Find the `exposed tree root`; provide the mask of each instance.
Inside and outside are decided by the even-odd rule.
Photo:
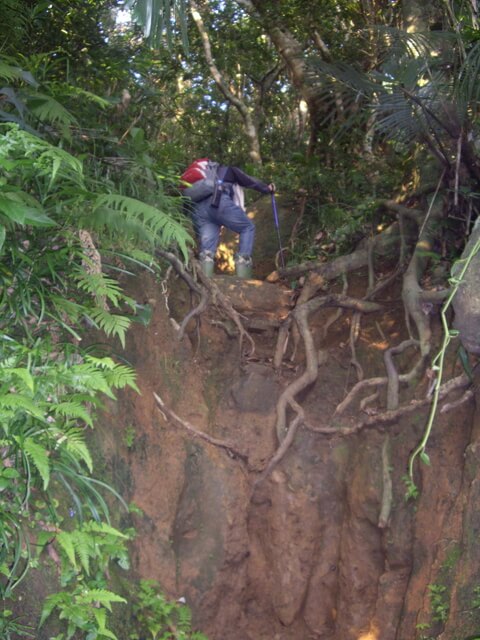
[[[414,220],[419,228],[419,233],[417,242],[403,278],[402,297],[407,315],[407,326],[409,318],[414,321],[417,330],[421,356],[426,359],[430,351],[431,345],[431,331],[429,315],[422,303],[425,301],[420,281],[429,262],[434,245],[434,241],[440,227],[440,222],[444,216],[443,202],[434,199],[427,214],[420,210],[412,209],[391,201],[384,203],[387,208],[397,213],[400,217]]]
[[[275,352],[274,362],[278,364],[278,358],[280,353],[283,355],[286,351],[288,337],[288,330],[291,328],[293,343],[292,354],[289,360],[294,361],[300,339],[300,333],[297,324],[291,322],[292,316],[288,316],[287,321],[282,322],[282,329],[279,333],[277,345]],[[310,272],[307,277],[296,303],[297,307],[305,303],[318,293],[318,291],[324,288],[326,284],[324,278],[320,275],[314,272]],[[280,368],[281,360],[276,368]]]
[[[226,441],[217,439],[207,434],[196,429],[189,423],[181,418],[165,404],[159,395],[154,392],[153,395],[159,410],[161,411],[165,418],[169,418],[188,432],[191,437],[201,439],[213,446],[224,449],[228,453],[230,457],[241,460],[244,463],[248,465],[248,455],[240,451],[232,444]]]
[[[380,310],[381,306],[375,303],[363,301],[339,294],[329,294],[318,298],[315,298],[296,307],[292,313],[304,343],[306,356],[306,365],[304,373],[283,391],[277,403],[276,409],[277,413],[276,430],[279,446],[254,486],[257,486],[267,477],[284,456],[294,439],[298,426],[304,422],[303,408],[295,401],[295,396],[315,381],[318,374],[318,358],[312,334],[308,325],[308,318],[311,313],[321,308],[330,306],[337,306],[367,313]],[[287,412],[288,408],[292,409],[296,414],[287,427]]]
[[[291,408],[297,412],[297,414],[290,424],[288,431],[286,435],[265,468],[257,479],[254,484],[254,489],[256,489],[269,475],[276,465],[281,461],[293,442],[298,428],[304,420],[304,413],[302,407],[292,399],[289,404]]]
[[[390,469],[391,465],[389,453],[390,439],[388,435],[387,435],[384,440],[382,447],[382,479],[383,481],[381,507],[377,526],[381,529],[387,528],[389,521],[392,507],[393,495],[391,473]]]
[[[182,340],[189,322],[206,310],[209,304],[213,301],[233,322],[238,329],[240,353],[243,355],[243,340],[246,339],[250,344],[251,349],[247,355],[251,356],[255,353],[255,344],[253,339],[245,328],[240,315],[233,307],[230,301],[215,283],[213,279],[206,277],[202,272],[199,263],[192,257],[192,262],[196,269],[196,274],[202,285],[199,285],[185,268],[184,264],[172,253],[167,251],[158,249],[157,255],[167,260],[173,267],[177,273],[186,283],[191,291],[198,295],[200,299],[199,303],[186,315],[181,324],[178,331],[178,339]]]
[[[334,415],[342,415],[352,403],[357,396],[363,389],[373,387],[379,387],[388,385],[389,381],[389,376],[383,377],[375,377],[360,381],[353,387],[341,403],[336,408]],[[401,382],[408,383],[418,375],[423,366],[423,360],[419,359],[408,373],[398,375],[392,364],[392,370],[390,373],[392,380],[392,387]],[[406,341],[406,345],[402,347],[402,350],[415,343],[415,341]],[[393,349],[399,349],[397,347]]]
[[[356,350],[355,346],[360,332],[361,314],[356,311],[352,316],[350,330],[350,335],[349,339],[351,354],[350,364],[355,368],[357,374],[357,378],[360,382],[364,377],[364,372],[362,367],[356,356]]]
[[[209,300],[208,290],[199,286],[197,282],[193,278],[187,271],[183,263],[172,253],[161,249],[157,249],[157,255],[167,260],[172,265],[176,272],[186,283],[191,291],[199,295],[200,301],[197,306],[192,309],[183,320],[178,330],[177,336],[179,340],[182,340],[189,322],[194,318],[200,315],[208,306]]]
[[[384,356],[385,367],[387,372],[387,376],[388,380],[387,385],[387,410],[394,410],[398,408],[399,402],[399,375],[393,361],[393,356],[401,353],[410,347],[419,345],[418,341],[411,339],[402,342],[402,343],[385,351]]]
[[[316,428],[306,422],[304,423],[305,427],[314,432],[326,435],[342,437],[349,436],[360,431],[365,428],[385,424],[394,423],[402,417],[408,414],[416,411],[431,404],[433,398],[429,395],[423,399],[413,400],[408,404],[400,406],[398,409],[379,413],[367,416],[356,422],[352,426],[341,428],[334,428],[330,427],[322,428]],[[453,391],[461,389],[467,389],[472,383],[464,373],[444,383],[440,388],[439,399],[443,399]],[[445,413],[455,408],[472,397],[468,389],[460,399],[451,403],[447,403],[441,408],[440,413]],[[382,381],[386,384],[387,378],[373,378],[358,384],[374,381]]]
[[[243,355],[243,342],[244,338],[249,342],[251,349],[246,355],[252,357],[255,352],[255,342],[244,326],[242,320],[241,316],[234,308],[228,297],[222,292],[213,279],[205,276],[199,267],[197,262],[198,270],[198,276],[202,284],[210,293],[214,303],[224,311],[229,318],[233,321],[239,332],[239,350],[241,355]]]

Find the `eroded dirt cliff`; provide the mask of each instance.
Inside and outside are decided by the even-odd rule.
[[[134,567],[139,576],[158,580],[172,598],[184,597],[194,612],[194,623],[213,640],[407,640],[424,638],[463,639],[480,630],[477,495],[480,490],[477,459],[480,454],[479,431],[474,399],[437,416],[428,449],[431,465],[418,465],[415,478],[421,493],[415,501],[406,501],[404,480],[408,458],[424,430],[428,408],[421,408],[387,424],[359,425],[362,417],[376,413],[374,408],[353,403],[343,420],[351,429],[340,432],[334,410],[355,382],[349,342],[351,315],[347,310],[325,333],[324,328],[336,310],[318,310],[310,320],[321,363],[317,379],[299,398],[307,417],[283,459],[259,485],[260,474],[276,450],[276,403],[283,389],[303,370],[305,355],[301,348],[292,360],[287,356],[278,371],[271,366],[278,331],[267,324],[251,332],[256,344],[255,357],[240,358],[238,339],[212,307],[196,325],[193,321],[181,342],[173,318],[179,323],[189,308],[189,292],[179,279],[170,280],[168,297],[159,282],[143,280],[143,297],[153,310],[149,326],[137,325],[127,340],[127,358],[136,367],[141,395],[128,392],[110,406],[97,437],[116,485],[144,514],[134,516],[138,535],[134,545]],[[398,293],[393,286],[382,302],[382,309],[363,319],[355,353],[368,377],[382,374],[384,350],[405,338]],[[423,399],[429,382],[424,375],[401,391],[405,399]],[[232,450],[208,442],[191,430],[232,446]],[[398,370],[408,366],[410,353],[398,356]],[[159,395],[170,413],[161,412],[153,394]],[[350,286],[364,287],[363,274],[358,274]],[[451,373],[460,368],[454,357],[449,358]],[[277,286],[258,281],[258,289]]]

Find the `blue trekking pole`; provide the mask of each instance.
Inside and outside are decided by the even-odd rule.
[[[280,234],[278,214],[277,209],[274,192],[272,190],[271,196],[272,204],[272,208],[274,219],[274,221],[277,233],[279,247],[280,253],[280,260],[282,268],[285,268],[285,264],[284,260],[283,251]]]

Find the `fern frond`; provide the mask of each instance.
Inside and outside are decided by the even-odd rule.
[[[96,369],[104,369],[109,370],[113,369],[116,365],[115,361],[111,358],[107,356],[105,357],[97,357],[89,354],[85,356],[85,362],[92,365]]]
[[[68,595],[63,592],[53,593],[55,594],[50,595],[45,599],[39,623],[39,627],[41,627],[50,615],[55,608],[59,605],[65,602],[65,596]]]
[[[56,83],[50,85],[52,92],[60,98],[69,98],[76,97],[84,101],[88,101],[103,109],[112,105],[112,102],[92,92],[77,86],[64,83]]]
[[[99,308],[91,310],[89,316],[96,325],[105,332],[107,336],[113,335],[118,337],[121,343],[123,348],[125,348],[125,339],[126,333],[132,321],[128,317],[111,313],[109,311]]]
[[[93,427],[92,419],[89,413],[83,405],[77,402],[71,401],[67,401],[56,404],[53,408],[53,412],[66,418],[70,418],[79,419],[86,423],[88,426]]]
[[[23,450],[33,462],[43,481],[43,489],[46,490],[48,486],[50,478],[50,474],[49,451],[40,445],[31,438],[26,438],[21,445]]]
[[[83,440],[77,438],[73,439],[71,437],[70,432],[69,433],[65,445],[68,452],[72,455],[78,460],[83,460],[89,471],[92,472],[93,470],[93,463],[90,452],[87,446]]]
[[[190,631],[192,618],[191,610],[186,606],[179,606],[177,610],[178,620],[178,629],[185,632]]]
[[[74,537],[71,532],[61,531],[56,536],[56,541],[64,552],[75,571],[77,571],[76,555]]]
[[[97,603],[111,611],[111,603],[126,603],[126,599],[106,589],[90,589],[88,590],[84,590],[76,599],[79,604],[86,604]]]
[[[95,619],[97,623],[100,636],[104,636],[113,640],[118,640],[117,636],[112,632],[106,628],[106,613],[105,609],[101,608],[96,608],[96,606],[93,610]]]
[[[45,421],[44,411],[39,406],[33,402],[31,398],[23,394],[17,393],[11,393],[0,396],[0,409],[6,409],[21,410],[28,414],[29,414],[42,421]]]
[[[89,575],[90,571],[90,558],[93,554],[94,544],[92,537],[87,533],[81,530],[77,530],[72,533],[72,539],[74,546],[76,555],[77,555],[82,566],[86,574]]]
[[[15,65],[8,62],[6,58],[0,58],[0,78],[8,82],[12,82],[22,80],[34,86],[38,86],[38,84],[30,73],[19,67]]]
[[[129,536],[112,526],[106,523],[94,521],[90,521],[84,524],[84,530],[93,533],[106,535],[113,536],[117,538],[128,539]]]
[[[118,282],[112,278],[107,277],[106,275],[100,272],[90,273],[80,269],[75,273],[75,278],[78,288],[86,292],[95,297],[98,301],[106,298],[115,306],[119,306],[119,302],[123,299],[123,292]]]
[[[93,395],[94,393],[98,391],[103,393],[112,399],[116,398],[106,380],[103,372],[90,363],[86,362],[81,364],[75,365],[66,371],[65,374],[67,380],[71,380],[72,382],[78,390],[87,392]]]
[[[124,216],[126,221],[131,220],[142,223],[151,235],[150,241],[154,244],[158,243],[163,246],[168,247],[173,243],[177,244],[187,260],[188,258],[188,249],[187,245],[192,244],[193,240],[184,227],[170,216],[157,208],[133,198],[121,195],[113,194],[98,196],[93,208],[94,212],[103,209],[114,211],[120,213]]]
[[[131,388],[140,394],[140,390],[136,384],[136,371],[125,365],[116,364],[113,370],[109,371],[106,376],[109,383],[115,388],[124,388],[127,386]]]
[[[9,368],[1,367],[2,373],[4,376],[12,375],[19,378],[24,384],[27,389],[33,393],[35,385],[33,377],[29,369],[25,368]]]
[[[50,296],[50,300],[53,306],[57,313],[61,315],[65,314],[70,321],[74,323],[77,323],[81,317],[84,311],[84,306],[77,303],[62,296],[53,294]]]
[[[136,378],[136,374],[135,370],[128,366],[116,363],[112,358],[108,357],[99,358],[88,354],[85,361],[101,369],[105,370],[105,377],[108,382],[108,384],[115,388],[124,388],[125,386],[129,386],[140,393],[138,388],[135,383]]]

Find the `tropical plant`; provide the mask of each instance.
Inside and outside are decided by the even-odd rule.
[[[97,328],[123,343],[136,309],[136,302],[124,293],[118,275],[133,277],[135,269],[155,269],[155,247],[159,245],[175,248],[187,259],[190,237],[182,222],[178,199],[165,195],[161,179],[153,168],[147,180],[150,202],[139,199],[121,187],[123,171],[107,178],[100,169],[101,163],[94,155],[87,164],[74,154],[81,149],[81,137],[75,138],[76,119],[56,100],[40,94],[34,77],[11,60],[0,61],[0,76],[11,84],[4,87],[0,131],[0,442],[0,453],[3,465],[0,474],[0,596],[10,599],[32,566],[37,566],[45,549],[58,561],[62,585],[69,589],[52,595],[45,604],[41,624],[55,611],[67,623],[66,638],[72,637],[78,630],[88,638],[116,637],[106,626],[111,603],[125,601],[108,588],[108,570],[112,561],[126,569],[129,561],[125,544],[131,534],[116,529],[111,522],[109,494],[128,510],[120,495],[110,485],[94,476],[94,462],[87,443],[87,431],[92,428],[102,396],[114,399],[115,390],[127,387],[138,392],[132,368],[80,346],[85,329]],[[28,633],[14,617],[3,615],[4,637],[15,630],[19,636]],[[69,144],[72,154],[62,147]]]
[[[21,623],[18,617],[14,616],[12,611],[8,609],[3,609],[0,613],[0,637],[4,640],[13,640],[16,638],[24,638],[22,637],[34,638],[33,629],[30,627]]]
[[[191,613],[189,608],[182,603],[167,601],[155,580],[141,580],[139,586],[133,608],[133,612],[136,622],[136,630],[129,635],[129,640],[140,640],[147,637],[153,640],[207,640],[203,634],[191,631]]]
[[[107,612],[112,612],[111,603],[126,603],[125,599],[106,589],[90,588],[84,585],[78,585],[73,592],[59,592],[47,597],[42,613],[40,623],[41,627],[53,611],[57,609],[59,613],[59,619],[67,621],[67,631],[66,635],[62,633],[56,636],[56,640],[69,640],[78,632],[82,632],[87,640],[94,640],[104,638],[108,638],[112,640],[117,640],[117,636],[106,627],[107,621]]]

